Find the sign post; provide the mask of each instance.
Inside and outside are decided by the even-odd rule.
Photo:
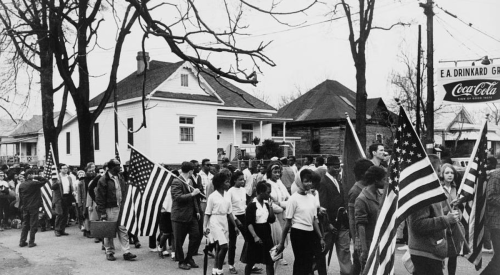
[[[449,103],[461,104],[482,103],[500,101],[500,65],[490,64],[492,65],[481,66],[459,67],[441,68],[437,69],[438,85],[438,90],[444,91],[445,95],[443,100]]]

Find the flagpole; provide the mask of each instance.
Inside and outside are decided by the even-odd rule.
[[[356,133],[353,126],[349,116],[347,112],[345,112],[347,122],[349,125],[352,132],[357,145],[362,157],[365,158],[366,158],[365,150],[362,149],[360,142]]]
[[[52,156],[54,163],[57,175],[58,175],[58,179],[61,184],[61,179],[58,169],[58,164],[56,163],[55,156],[53,150],[52,144],[50,144],[50,148],[52,155]]]
[[[190,185],[185,181],[182,179],[178,177],[170,171],[165,168],[157,163],[158,162],[151,161],[153,162],[157,165],[162,169],[166,170],[169,173],[174,177],[178,179],[191,189],[191,191],[195,189],[195,188]],[[132,149],[136,151],[142,155],[147,158],[143,153],[138,150],[133,146],[129,143],[128,142],[128,146]],[[198,194],[202,196],[205,198],[207,197],[204,194],[200,193]]]
[[[476,155],[478,147],[479,147],[480,139],[485,128],[485,124],[487,123],[489,114],[487,114],[486,117],[485,122],[484,120],[483,126],[479,134],[479,138],[477,140],[475,144],[471,155],[465,171],[458,191],[457,192],[458,195],[460,196],[461,193],[465,182],[466,180],[466,175],[468,175],[470,171],[474,158],[475,154]]]

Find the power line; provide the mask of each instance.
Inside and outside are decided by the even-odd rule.
[[[477,52],[473,50],[460,40],[453,35],[448,29],[445,25],[445,23],[443,19],[436,15],[436,20],[443,28],[452,38],[470,51],[474,53],[475,55],[479,56],[481,55]],[[478,45],[475,45],[482,49],[484,52],[488,52],[486,51]]]
[[[466,22],[456,15],[448,11],[436,4],[436,7],[440,9],[450,16],[455,18],[462,22],[464,24],[475,30],[488,37],[498,42],[500,42],[500,40],[484,32],[479,29],[475,28],[472,23],[468,23]]]

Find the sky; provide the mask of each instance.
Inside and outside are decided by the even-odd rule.
[[[261,73],[257,74],[259,82],[256,86],[237,84],[240,88],[250,93],[265,94],[270,104],[276,106],[282,97],[301,90],[303,94],[327,79],[335,80],[354,91],[356,90],[355,70],[348,40],[348,31],[347,22],[341,9],[336,14],[331,13],[336,1],[326,1],[326,3],[317,4],[304,13],[274,17],[245,8],[242,19],[242,25],[248,26],[244,31],[245,35],[238,37],[237,44],[244,48],[249,48],[272,41],[264,52],[277,65],[273,67],[260,63]],[[499,58],[492,63],[500,63],[500,16],[500,0],[434,0],[434,58],[435,68],[444,67],[454,67],[455,63],[440,63],[451,60],[466,60],[479,59],[486,55],[490,58]],[[374,30],[370,34],[367,45],[367,92],[369,97],[382,97],[386,103],[394,99],[395,87],[390,84],[391,73],[405,71],[400,56],[406,53],[416,60],[418,25],[422,25],[422,47],[426,52],[426,18],[419,4],[422,0],[377,0],[373,26],[387,27],[396,22],[412,23],[410,26],[397,26],[388,31]],[[91,77],[91,98],[103,91],[107,86],[112,59],[116,34],[116,24],[109,12],[102,26],[102,31],[99,35],[99,47],[95,47],[89,54],[89,60]],[[136,56],[141,47],[142,32],[137,25],[126,40],[122,53],[118,75],[118,81],[136,70]],[[200,15],[216,30],[222,30],[227,24],[224,6],[218,1],[202,1],[199,7]],[[146,48],[152,60],[172,62],[181,61],[178,57],[171,53],[163,39],[150,37],[146,42]],[[164,24],[178,17],[176,10],[169,6],[161,6],[155,14]],[[30,108],[23,112],[25,117],[41,113],[40,94],[33,91],[30,101]],[[293,10],[303,6],[311,1],[283,0],[276,10],[280,12]],[[226,69],[234,60],[226,56],[211,54],[209,60]],[[250,2],[266,9],[269,1],[258,0]],[[205,37],[199,37],[197,41],[212,45]],[[234,1],[230,1],[229,11],[237,10]],[[457,62],[457,66],[470,66],[471,62]],[[436,95],[438,105],[444,95]],[[458,17],[453,17],[443,11],[443,8]],[[0,65],[0,70],[8,70],[8,66]],[[60,106],[60,98],[56,98],[56,107]],[[118,2],[118,9],[125,7],[123,3]],[[355,6],[358,1],[346,1]],[[68,108],[74,113],[74,107],[70,104]],[[246,61],[242,59],[242,65],[249,65]],[[253,71],[255,67],[249,66],[248,71]],[[4,116],[0,109],[0,117]]]

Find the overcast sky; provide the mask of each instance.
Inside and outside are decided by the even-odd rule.
[[[336,80],[354,91],[356,90],[355,69],[349,46],[347,22],[341,9],[337,14],[328,14],[335,4],[317,5],[304,14],[289,16],[282,16],[278,18],[289,25],[281,24],[269,16],[245,9],[243,23],[248,26],[247,35],[238,40],[238,45],[245,48],[257,45],[262,41],[273,41],[264,53],[276,63],[275,67],[261,65],[263,73],[258,75],[259,84],[255,87],[248,85],[238,85],[249,93],[256,91],[268,95],[272,105],[276,104],[281,96],[300,90],[304,93],[325,80],[330,79]],[[492,58],[500,58],[500,16],[500,0],[435,0],[435,8],[434,27],[435,67],[451,67],[454,63],[438,63],[444,60],[457,60],[478,59],[486,55]],[[395,88],[390,85],[390,74],[403,69],[399,56],[404,52],[416,58],[418,24],[422,25],[423,50],[426,50],[426,18],[418,0],[377,0],[374,25],[386,27],[396,22],[408,22],[412,25],[408,27],[396,27],[389,31],[373,30],[370,35],[367,47],[367,91],[369,97],[381,97],[387,102],[393,98]],[[97,96],[107,86],[116,30],[112,17],[108,16],[103,27],[104,33],[99,35],[101,48],[96,48],[89,55],[92,88],[91,97]],[[119,80],[133,72],[136,67],[136,53],[140,50],[141,32],[138,26],[127,38],[123,49],[118,76]],[[176,63],[180,59],[172,54],[163,40],[156,38],[149,38],[145,45],[152,59]],[[227,20],[221,21],[224,15],[222,5],[212,4],[217,1],[209,1],[211,6],[200,6],[200,14],[217,28],[223,26]],[[31,108],[26,114],[27,118],[32,113],[41,113],[40,95],[35,94],[31,99]],[[221,66],[228,66],[229,59],[212,54],[209,59]],[[172,11],[163,10],[158,13],[166,23],[175,15]],[[277,11],[287,11],[293,9],[288,3],[296,1],[284,0]],[[438,6],[459,17],[455,19],[436,6]],[[270,1],[250,1],[254,3],[264,5]],[[464,62],[457,65],[470,66],[470,62]],[[442,100],[442,95],[436,95],[436,101]],[[359,1],[347,1],[355,5]],[[3,71],[6,66],[0,66]],[[500,59],[493,62],[500,63]]]

